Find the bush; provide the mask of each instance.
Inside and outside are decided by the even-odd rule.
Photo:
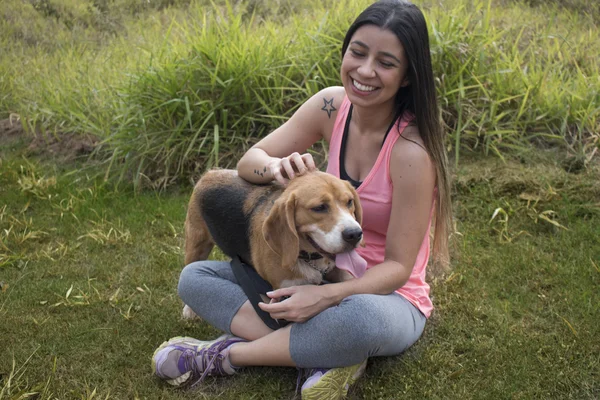
[[[20,17],[37,13],[30,4],[10,2],[11,6],[0,11],[11,23],[0,22],[0,32],[11,34],[14,40],[6,40],[7,56],[0,59],[0,72],[11,77],[9,95],[0,98],[0,106],[20,115],[31,125],[57,131],[92,133],[103,139],[103,146],[95,155],[109,161],[107,175],[146,177],[163,185],[179,178],[186,178],[211,166],[232,166],[243,150],[287,119],[296,108],[312,94],[326,86],[339,84],[340,44],[348,25],[370,1],[280,1],[220,2],[152,2],[154,10],[136,10],[134,0],[96,0],[77,3],[63,0],[74,22],[69,30],[53,16],[39,17],[27,26]],[[599,151],[600,107],[599,29],[592,18],[584,13],[567,12],[552,5],[532,8],[511,1],[497,6],[490,1],[448,0],[442,4],[423,8],[428,19],[435,75],[449,144],[457,164],[462,151],[481,151],[501,156],[528,151],[535,145],[560,145],[586,164]],[[91,9],[123,25],[113,34],[99,24],[82,24]],[[55,4],[54,0],[34,0]],[[5,90],[8,81],[0,81]]]

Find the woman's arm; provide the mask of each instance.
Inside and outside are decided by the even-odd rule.
[[[272,318],[282,318],[290,321],[303,322],[327,308],[340,303],[345,298],[353,294],[388,294],[403,286],[410,276],[420,248],[428,228],[435,184],[435,168],[424,149],[411,142],[399,139],[393,149],[390,172],[393,184],[392,209],[386,239],[385,261],[367,270],[362,277],[342,282],[319,286],[309,285],[280,289],[268,294],[273,300],[285,296],[292,296],[287,300],[270,304],[261,303],[260,307],[271,314]]]
[[[390,173],[393,185],[392,209],[386,237],[386,250],[384,262],[371,268],[359,279],[352,279],[338,284],[330,285],[331,295],[334,301],[339,302],[349,295],[362,293],[383,294],[388,294],[403,286],[409,279],[419,251],[428,228],[436,178],[435,167],[425,150],[413,142],[400,138],[394,147],[390,164]],[[408,131],[417,128],[409,127],[402,135],[409,135]]]
[[[307,149],[320,139],[324,138],[328,139],[338,110],[328,111],[323,109],[324,99],[333,100],[334,108],[339,109],[345,93],[343,87],[329,87],[314,95],[299,108],[290,119],[256,144],[239,160],[237,167],[238,173],[244,179],[253,183],[265,183],[275,180],[285,184],[288,179],[292,179],[297,174],[302,174],[308,170],[316,169],[311,155],[306,153]]]
[[[239,162],[237,166],[238,174],[247,181],[258,184],[267,183],[275,180],[285,185],[289,179],[293,179],[297,175],[301,175],[308,171],[315,170],[316,166],[312,157],[309,153],[301,154],[297,152],[292,153],[286,157],[271,157],[266,150],[255,146],[248,150]]]

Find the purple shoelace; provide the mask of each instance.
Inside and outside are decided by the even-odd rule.
[[[223,364],[225,357],[221,352],[234,343],[242,342],[242,339],[230,339],[219,341],[206,348],[197,351],[179,346],[175,345],[174,347],[182,351],[178,364],[180,372],[185,373],[192,370],[192,376],[200,376],[197,380],[191,384],[191,387],[198,385],[208,376],[219,375],[226,375]],[[200,355],[200,360],[197,359]]]

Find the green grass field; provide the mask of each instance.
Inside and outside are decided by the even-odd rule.
[[[185,335],[208,338],[218,333],[204,323],[185,322],[180,319],[181,303],[175,289],[182,262],[182,227],[190,188],[182,187],[166,193],[145,192],[137,194],[129,187],[117,190],[84,172],[24,159],[13,153],[2,157],[0,191],[4,205],[0,210],[1,259],[0,328],[3,346],[0,350],[1,398],[18,399],[31,392],[41,393],[36,398],[138,398],[161,399],[173,398],[282,399],[293,398],[296,378],[295,369],[251,368],[231,379],[214,380],[192,393],[174,390],[152,376],[149,361],[154,348],[170,336]],[[600,237],[600,184],[597,179],[599,168],[574,175],[549,162],[533,166],[488,159],[466,160],[457,171],[454,191],[457,231],[452,273],[433,282],[433,296],[436,310],[422,339],[402,357],[371,360],[366,377],[357,384],[351,399],[438,398],[514,398],[593,399],[599,395],[600,351],[599,333]]]
[[[339,46],[344,29],[367,1],[261,1],[5,0],[0,8],[0,322],[0,399],[294,399],[296,371],[290,368],[250,368],[229,379],[211,379],[193,391],[175,390],[152,376],[150,355],[163,340],[179,334],[211,339],[219,333],[204,323],[182,321],[175,285],[183,265],[183,223],[192,180],[208,166],[233,166],[243,150],[290,115],[302,100],[326,85],[338,84]],[[596,399],[600,397],[600,153],[599,7],[583,0],[536,2],[452,0],[422,4],[429,22],[435,71],[453,168],[454,235],[452,269],[431,281],[435,311],[421,340],[401,357],[370,360],[366,376],[351,390],[350,399]]]

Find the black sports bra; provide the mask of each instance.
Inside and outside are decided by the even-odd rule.
[[[339,162],[340,178],[348,181],[357,189],[362,183],[361,181],[357,181],[351,178],[347,173],[345,166],[345,160],[346,146],[350,122],[352,114],[353,106],[354,105],[350,104],[344,128],[340,151],[340,158]],[[388,128],[382,141],[381,146],[382,148],[388,135],[396,121],[396,119],[394,119]]]

